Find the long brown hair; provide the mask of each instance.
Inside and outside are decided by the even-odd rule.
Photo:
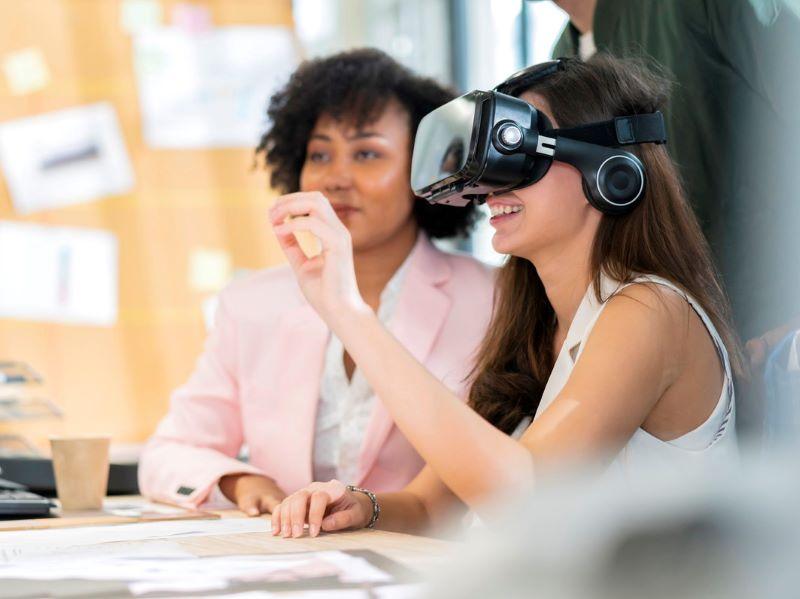
[[[621,282],[629,282],[640,274],[658,275],[676,284],[700,303],[721,335],[736,373],[743,373],[740,346],[730,323],[730,308],[699,225],[685,197],[677,171],[664,146],[646,144],[625,148],[638,156],[645,166],[647,181],[643,199],[635,210],[624,216],[603,216],[593,243],[591,262],[594,293],[601,302],[601,273]],[[504,432],[510,433],[524,417],[535,413],[555,360],[552,347],[556,328],[556,317],[534,265],[525,259],[511,256],[499,272],[492,321],[471,375],[470,403],[478,413]],[[670,83],[640,60],[618,59],[599,54],[585,62],[570,59],[563,69],[528,89],[545,99],[559,127],[570,127],[620,116],[664,110],[669,94]]]

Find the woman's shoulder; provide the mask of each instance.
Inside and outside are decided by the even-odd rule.
[[[679,361],[672,366],[680,366],[685,360],[685,353],[695,346],[698,339],[708,339],[705,322],[690,296],[677,284],[657,276],[639,276],[626,283],[604,286],[605,291],[610,291],[593,323],[586,332],[585,337],[591,334],[596,340],[593,346],[616,343],[639,348],[635,358],[652,359],[659,355],[671,355],[670,362]],[[713,344],[706,348],[715,353]]]
[[[634,314],[639,322],[648,321],[653,325],[658,327],[664,332],[677,331],[673,328],[685,323],[688,316],[691,312],[691,304],[688,296],[678,285],[660,277],[648,275],[641,275],[629,282],[618,285],[605,301],[605,311],[609,313],[604,316],[606,320],[612,315],[617,318],[623,319]]]

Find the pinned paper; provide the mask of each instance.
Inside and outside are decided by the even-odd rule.
[[[172,24],[177,27],[189,33],[195,34],[209,30],[212,26],[212,19],[209,10],[205,7],[187,3],[180,3],[175,5],[172,11]]]
[[[215,292],[202,300],[201,310],[206,331],[210,331],[214,328],[219,302],[219,295]],[[249,275],[253,272],[251,269],[237,268],[233,272],[229,280],[232,280]],[[246,452],[246,447],[243,447],[242,452]]]
[[[120,20],[120,24],[123,30],[132,35],[138,34],[145,30],[160,26],[163,20],[163,8],[158,0],[124,0],[121,6]]]
[[[178,27],[162,27],[145,31],[134,38],[135,63],[145,140],[150,147],[162,148],[254,147],[265,127],[265,109],[271,96],[277,88],[285,83],[298,61],[292,33],[287,26],[235,26],[211,29],[199,35],[190,33]]]
[[[17,95],[24,95],[38,91],[46,87],[50,81],[50,73],[43,54],[39,48],[28,48],[7,55],[3,61],[3,68],[11,93]]]
[[[94,200],[106,196],[128,193],[133,188],[133,173],[121,134],[115,110],[109,102],[92,105],[64,110],[4,123],[0,127],[0,163],[5,175],[16,211],[23,214]]]
[[[220,290],[229,282],[232,272],[232,262],[230,254],[223,250],[202,248],[193,250],[189,259],[189,284],[192,289],[199,292],[216,292]]]
[[[116,237],[110,232],[100,230],[66,227],[53,227],[23,223],[4,221],[0,223],[0,318],[8,318],[65,323],[110,326],[116,323],[118,310],[118,246]]]

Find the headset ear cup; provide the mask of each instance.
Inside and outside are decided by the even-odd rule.
[[[605,214],[612,215],[626,214],[634,209],[644,194],[645,173],[642,163],[635,155],[621,150],[604,147],[564,137],[558,137],[556,145],[555,160],[567,163],[578,169],[582,176],[582,184],[584,193],[591,206]]]
[[[618,215],[627,213],[634,209],[643,196],[645,178],[643,166],[636,156],[626,153],[612,156],[605,160],[597,170],[596,179],[596,190],[604,206],[603,211],[608,214]]]

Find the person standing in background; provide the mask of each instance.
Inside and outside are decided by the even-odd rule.
[[[750,339],[747,350],[755,367],[763,358],[773,338],[800,314],[800,270],[795,263],[800,255],[800,203],[795,196],[800,186],[800,166],[795,149],[800,129],[800,79],[795,61],[800,57],[800,17],[784,0],[554,0],[571,18],[554,49],[553,56],[579,56],[585,60],[598,51],[620,56],[641,56],[661,64],[676,84],[666,116],[670,153],[678,165],[687,193],[711,246],[733,305],[736,326],[741,338]]]

